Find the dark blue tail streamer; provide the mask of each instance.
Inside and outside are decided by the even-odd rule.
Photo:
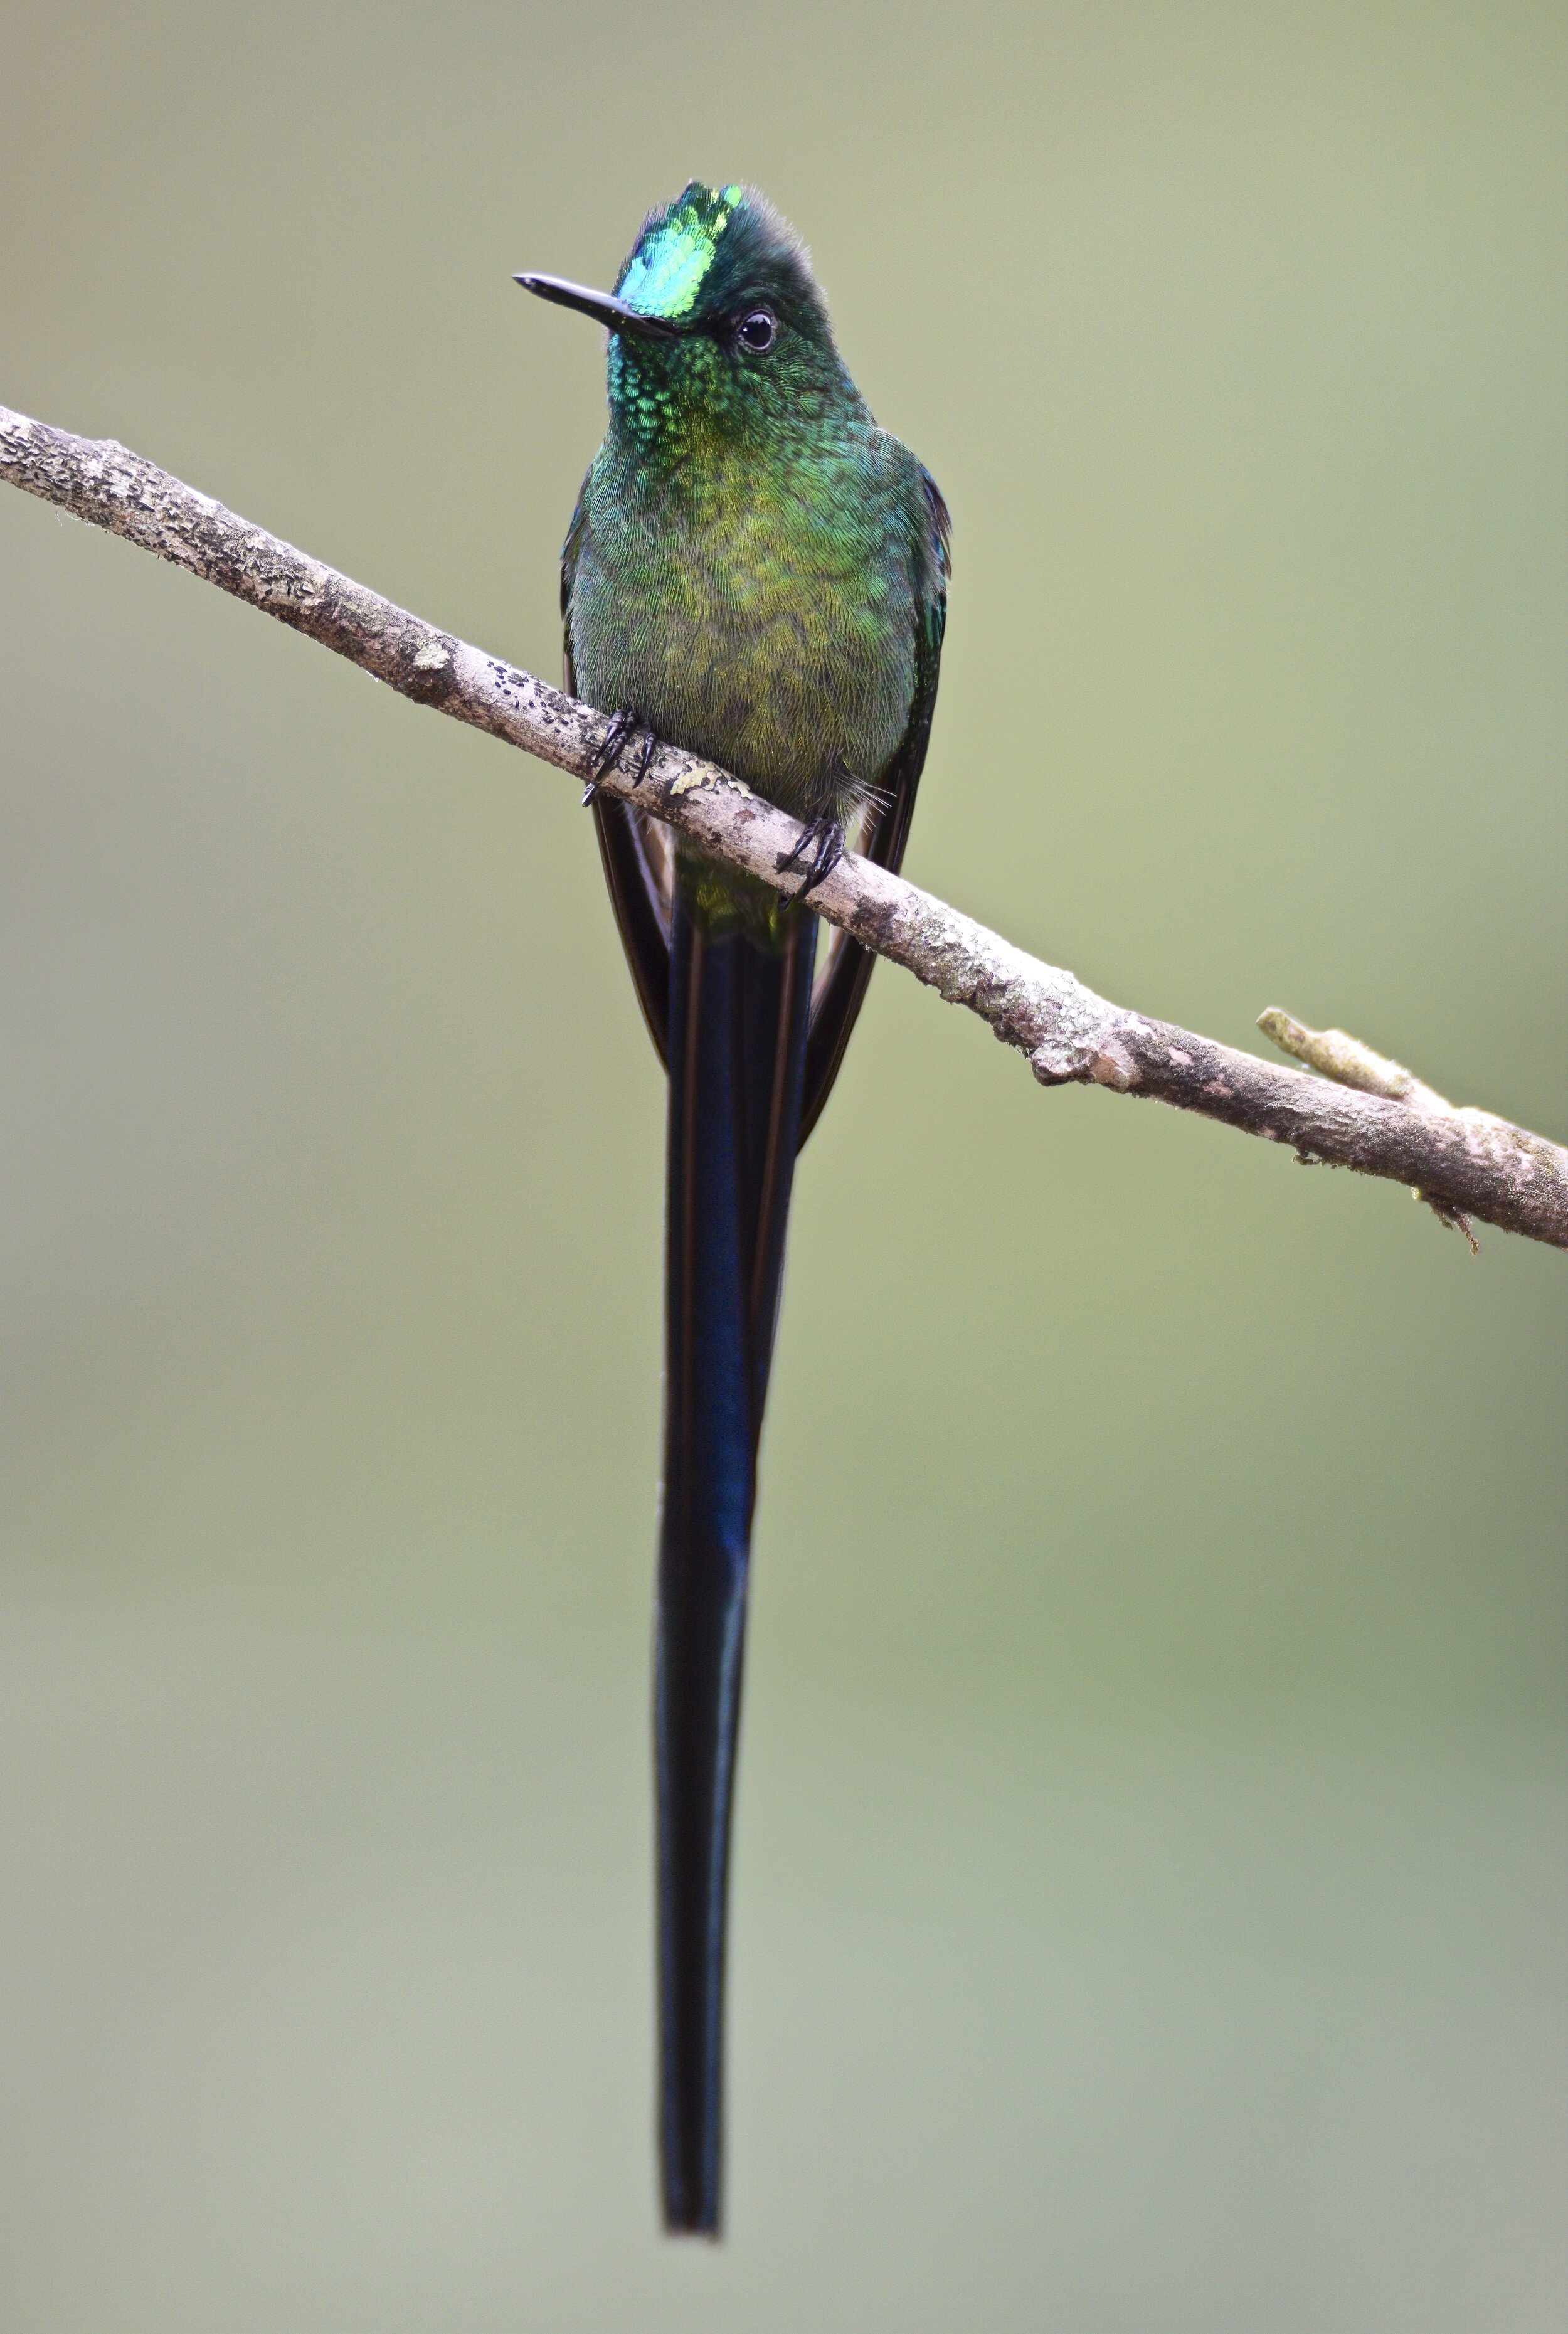
[[[784,1237],[800,1129],[815,920],[803,915],[781,951],[765,951],[743,934],[710,939],[678,901],[672,931],[669,1001],[666,1374],[663,1486],[656,1620],[654,1719],[657,1776],[660,2140],[665,2219],[670,2229],[716,2234],[720,2214],[724,1968],[727,1866],[757,1454],[782,1278]]]

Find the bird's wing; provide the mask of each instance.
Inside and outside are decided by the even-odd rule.
[[[901,865],[920,774],[926,757],[937,692],[950,568],[950,517],[939,489],[923,465],[917,465],[922,497],[923,535],[915,550],[918,622],[915,686],[907,727],[898,749],[878,781],[884,796],[859,846],[863,855],[896,873]],[[838,931],[832,932],[812,1008],[800,1139],[803,1146],[829,1097],[876,960],[872,953]]]
[[[639,1000],[661,1063],[668,1063],[670,945],[673,856],[661,831],[625,802],[597,795],[592,806],[607,887]],[[568,694],[577,694],[572,644],[571,603],[580,550],[587,518],[589,477],[584,478],[563,548],[561,576],[564,682]]]

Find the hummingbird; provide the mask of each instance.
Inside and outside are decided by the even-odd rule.
[[[608,429],[578,495],[560,570],[566,688],[612,718],[596,768],[642,776],[658,738],[715,761],[804,824],[774,890],[708,860],[627,802],[589,790],[610,897],[645,1021],[668,1073],[665,1378],[653,1660],[660,2183],[666,2230],[717,2237],[721,2219],[724,1989],[727,1877],[753,1513],[795,1159],[824,1105],[866,991],[873,958],[835,931],[823,941],[809,897],[849,844],[894,871],[900,865],[931,727],[948,593],[949,515],[931,476],[902,441],[877,425],[842,360],[807,252],[791,227],[755,188],[693,182],[647,217],[609,294],[535,272],[516,282],[607,328]]]

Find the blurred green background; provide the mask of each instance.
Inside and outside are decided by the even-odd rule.
[[[661,1097],[571,783],[392,696],[218,594],[19,496],[3,497],[4,1524],[0,1607],[0,2324],[21,2334],[601,2334],[603,2329],[1140,2334],[1556,2334],[1567,2310],[1563,1259],[1491,1233],[1477,1261],[1404,1196],[1101,1093],[1044,1093],[974,1024],[884,969],[802,1180],[765,1466],[736,1873],[730,2239],[717,2253],[663,2244],[653,2223],[646,1673],[658,1402]],[[512,288],[524,265],[607,282],[646,207],[695,174],[761,182],[808,236],[861,385],[940,478],[957,520],[953,620],[911,874],[1118,998],[1243,1045],[1265,1004],[1354,1029],[1448,1092],[1566,1137],[1563,691],[1568,19],[1520,5],[613,7],[53,5],[10,17],[0,93],[0,399],[139,451],[459,633],[554,675],[557,545],[603,415],[599,336]]]

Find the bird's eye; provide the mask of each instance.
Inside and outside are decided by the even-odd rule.
[[[760,308],[746,314],[738,326],[737,336],[742,345],[751,352],[765,353],[774,344],[777,333],[777,323],[772,313],[765,308]]]

